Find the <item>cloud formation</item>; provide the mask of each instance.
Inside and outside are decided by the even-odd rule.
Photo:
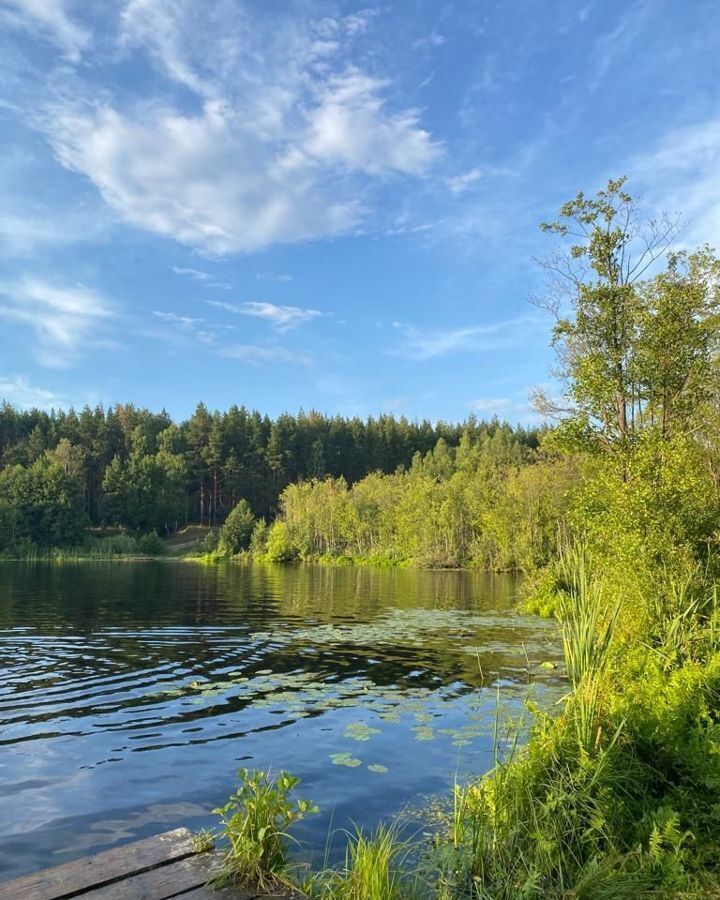
[[[34,33],[38,33],[53,43],[73,62],[79,61],[82,51],[88,47],[91,41],[90,33],[71,19],[66,10],[67,4],[66,0],[0,0],[0,21],[11,27]]]
[[[207,8],[182,0],[171,5],[157,0],[130,0],[122,12],[120,43],[126,53],[143,53],[153,61],[166,83],[189,90],[195,101],[179,103],[171,91],[120,102],[112,98],[55,102],[43,124],[60,164],[90,179],[110,207],[126,222],[212,254],[256,251],[277,244],[310,240],[353,232],[365,218],[374,181],[395,176],[420,176],[432,166],[442,149],[420,122],[420,112],[411,108],[390,108],[391,82],[365,72],[352,61],[350,44],[370,26],[373,16],[359,13],[347,18],[253,17],[247,8],[220,3]]]
[[[107,301],[98,293],[81,285],[69,286],[57,285],[39,278],[28,276],[10,284],[0,284],[0,317],[20,323],[33,331],[38,341],[34,351],[40,363],[49,367],[62,368],[76,364],[79,355],[96,333],[98,327],[114,314]]]
[[[412,360],[424,361],[445,356],[451,353],[464,352],[493,351],[515,345],[527,339],[530,332],[542,327],[543,323],[538,319],[531,317],[520,317],[486,325],[477,325],[446,329],[441,328],[435,329],[421,328],[401,322],[394,322],[393,326],[401,333],[404,339],[403,344],[396,350],[396,354]]]
[[[48,409],[62,407],[65,401],[55,392],[32,385],[27,378],[21,375],[13,375],[0,378],[0,400],[9,402],[22,409]]]
[[[211,306],[240,315],[248,316],[268,321],[278,332],[286,332],[306,322],[310,321],[323,315],[319,310],[289,306],[281,306],[270,303],[250,301],[240,305],[216,301],[207,301]]]

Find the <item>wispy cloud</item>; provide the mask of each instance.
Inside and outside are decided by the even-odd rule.
[[[206,282],[212,279],[212,276],[208,273],[204,271],[189,267],[181,267],[173,266],[172,270],[175,274],[188,277],[198,281]]]
[[[28,276],[10,284],[0,284],[0,316],[27,326],[35,333],[38,342],[35,351],[40,363],[50,367],[67,367],[77,362],[78,355],[91,339],[95,338],[98,327],[113,314],[108,301],[99,293],[81,285],[60,286],[41,279]]]
[[[618,19],[610,30],[606,31],[597,41],[592,56],[594,73],[589,86],[591,91],[596,89],[611,70],[621,59],[629,54],[635,41],[640,38],[644,27],[649,17],[656,13],[657,7],[654,0],[635,0]]]
[[[627,169],[645,190],[645,200],[658,212],[666,212],[671,215],[681,214],[688,224],[682,235],[683,242],[691,246],[707,242],[720,247],[720,205],[717,200],[720,195],[720,117],[715,116],[684,127],[671,129],[653,149],[632,159]]]
[[[207,301],[211,306],[240,315],[262,319],[268,322],[280,332],[286,332],[306,322],[310,321],[323,315],[319,310],[289,306],[279,306],[271,303],[261,302],[247,302],[240,305],[216,301]]]
[[[507,176],[513,174],[512,170],[508,168],[487,166],[478,166],[458,175],[447,178],[446,183],[451,193],[456,195],[464,193],[468,190],[475,184],[484,179],[500,176]]]
[[[446,43],[446,38],[442,35],[434,31],[424,37],[418,39],[413,42],[413,49],[419,50],[426,49],[432,49],[441,46]]]
[[[315,362],[314,357],[308,353],[293,351],[277,345],[234,344],[219,350],[219,355],[224,357],[241,361],[255,366],[279,364],[293,366],[310,366]]]
[[[194,318],[180,315],[170,312],[158,311],[154,311],[153,315],[166,322],[180,325],[188,327],[193,327],[203,323],[206,321],[201,318]]]
[[[50,40],[73,62],[80,60],[81,53],[90,43],[91,37],[88,31],[73,21],[66,10],[67,5],[66,0],[0,0],[0,21],[11,27],[21,29]]]
[[[293,281],[293,276],[289,274],[266,272],[255,274],[255,279],[263,281],[272,281],[280,283],[288,283]]]
[[[516,421],[538,422],[540,418],[529,401],[516,398],[502,397],[482,397],[469,402],[469,407],[472,412],[477,413],[484,417],[495,416],[501,419]]]
[[[447,329],[433,329],[419,328],[402,322],[394,322],[393,326],[401,333],[404,339],[403,344],[395,350],[397,354],[413,360],[422,361],[442,357],[450,353],[488,351],[510,347],[529,339],[530,333],[546,324],[539,319],[528,317],[519,317],[512,319],[487,325],[478,325]]]
[[[80,99],[55,102],[42,124],[62,165],[91,179],[106,203],[127,222],[212,254],[252,251],[277,244],[309,240],[353,232],[371,209],[374,183],[385,186],[390,176],[423,176],[439,157],[443,148],[422,125],[419,110],[391,104],[393,86],[389,80],[362,70],[351,53],[352,43],[374,18],[369,10],[344,18],[288,16],[280,28],[275,16],[257,17],[249,6],[219,3],[202,9],[189,0],[129,0],[122,15],[122,45],[147,55],[171,82],[182,85],[197,96],[193,108],[141,95],[134,103],[89,89],[82,99],[80,73],[76,73],[72,94]]]
[[[19,375],[0,377],[0,399],[7,401],[18,407],[25,409],[37,408],[42,409],[50,409],[64,405],[64,399],[54,392],[31,384],[26,377]]]
[[[478,412],[496,412],[510,406],[511,402],[508,398],[480,398],[472,401],[469,405],[471,410]]]
[[[172,270],[175,274],[189,278],[195,281],[200,282],[206,287],[227,290],[231,289],[232,285],[226,282],[214,280],[214,276],[207,272],[190,267],[181,267],[173,266]]]

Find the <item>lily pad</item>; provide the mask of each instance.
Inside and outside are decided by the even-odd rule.
[[[371,764],[367,766],[368,770],[374,773],[379,774],[385,774],[389,771],[387,767],[383,765],[379,764]]]
[[[335,753],[330,756],[333,765],[345,766],[349,768],[357,768],[362,764],[361,760],[354,757],[350,754],[345,752],[343,753]]]
[[[355,722],[348,725],[343,732],[343,737],[362,742],[367,741],[375,734],[379,734],[381,730],[368,725],[363,722]]]

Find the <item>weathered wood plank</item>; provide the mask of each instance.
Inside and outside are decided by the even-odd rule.
[[[8,882],[0,883],[0,900],[61,900],[79,895],[89,890],[174,861],[192,856],[194,852],[192,833],[188,829],[180,828],[130,844],[118,847]]]
[[[214,853],[205,853],[166,863],[160,866],[130,876],[101,887],[95,888],[81,895],[82,900],[166,900],[180,895],[185,896],[191,890],[204,887],[221,869],[221,859]]]
[[[268,900],[267,895],[259,894],[253,891],[249,892],[234,887],[230,887],[219,889],[203,886],[192,890],[181,895],[182,900]],[[281,900],[290,900],[290,898],[281,898]]]
[[[279,888],[275,891],[268,890],[264,891],[249,891],[234,887],[216,889],[205,886],[180,895],[183,900],[305,900],[305,895]]]

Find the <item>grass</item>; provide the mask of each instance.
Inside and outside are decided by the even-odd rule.
[[[310,896],[319,900],[414,900],[421,896],[422,883],[419,874],[411,874],[409,862],[416,848],[413,842],[404,838],[398,822],[388,824],[380,824],[369,835],[359,829],[348,835],[344,865],[336,870],[326,870],[313,878],[304,886]]]

